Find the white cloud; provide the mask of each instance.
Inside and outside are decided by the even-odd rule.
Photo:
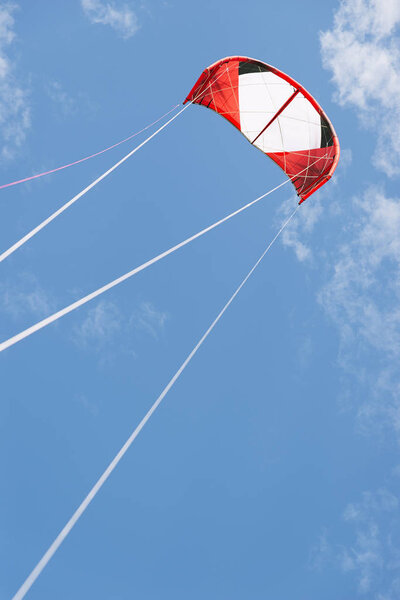
[[[354,106],[363,125],[377,132],[378,141],[374,159],[375,165],[390,176],[400,173],[400,105],[398,99],[400,95],[400,50],[397,29],[400,24],[400,3],[396,0],[342,0],[335,16],[333,28],[320,34],[323,65],[333,73],[333,81],[337,90],[336,98],[341,105]]]
[[[79,393],[75,395],[74,399],[82,408],[93,416],[97,416],[99,413],[99,409],[97,404],[93,400],[89,399],[87,395],[83,393]]]
[[[336,326],[339,333],[339,364],[344,370],[348,395],[347,406],[356,411],[358,428],[365,433],[379,434],[390,431],[400,439],[400,374],[398,367],[400,360],[400,199],[388,196],[380,186],[369,186],[361,197],[355,198],[336,214],[332,202],[325,208],[330,220],[334,219],[334,228],[327,228],[323,220],[323,202],[320,198],[314,199],[296,216],[282,240],[285,246],[292,248],[300,261],[318,268],[325,280],[318,294],[318,300],[329,318]],[[293,209],[293,198],[283,205],[280,212],[286,214]],[[313,255],[311,249],[316,247],[319,235],[324,241],[324,247]],[[349,392],[354,381],[359,394]],[[334,234],[334,244],[330,247],[330,239]]]
[[[333,550],[332,546],[328,538],[327,530],[325,528],[320,535],[317,541],[312,548],[310,553],[309,566],[312,570],[320,571],[331,562],[333,558],[332,554]]]
[[[63,115],[65,116],[69,116],[76,113],[78,109],[78,102],[70,95],[64,90],[61,84],[57,81],[51,81],[46,88],[48,94],[51,100],[57,104],[60,108]]]
[[[343,513],[344,520],[352,525],[354,538],[351,544],[341,548],[338,559],[343,572],[354,572],[357,576],[359,592],[363,594],[376,591],[375,598],[392,598],[392,592],[397,586],[398,578],[400,574],[399,549],[393,544],[393,536],[399,533],[398,507],[399,503],[398,498],[386,489],[381,489],[374,493],[368,492],[364,493],[361,502],[348,505]],[[387,592],[383,595],[377,592],[377,588],[387,587]]]
[[[168,317],[167,313],[159,311],[149,302],[143,302],[137,311],[135,311],[131,317],[130,322],[136,329],[141,330],[151,335],[154,339],[158,339],[159,332],[163,330],[166,321]]]
[[[355,522],[359,523],[368,522],[374,512],[375,513],[387,512],[388,513],[396,511],[399,505],[399,501],[397,497],[387,490],[383,488],[374,493],[368,492],[364,492],[362,495],[362,501],[358,503],[349,503],[345,509],[343,516],[344,520],[350,522]]]
[[[312,199],[307,205],[306,210],[301,208],[294,219],[292,220],[283,232],[281,238],[283,245],[293,249],[297,258],[300,262],[309,261],[312,257],[311,248],[305,244],[304,240],[306,235],[311,234],[316,224],[321,217],[323,209],[320,198],[315,199],[317,200]],[[291,196],[282,204],[279,210],[279,221],[281,221],[282,217],[287,218],[293,210],[294,204],[294,200]]]
[[[356,534],[356,539],[354,545],[349,549],[343,549],[341,557],[341,564],[343,572],[358,571],[358,588],[361,593],[369,592],[374,579],[374,573],[383,568],[382,543],[379,536],[379,528],[373,523],[366,526]]]
[[[30,109],[27,98],[27,92],[18,82],[14,72],[13,64],[7,53],[8,48],[13,42],[15,38],[13,13],[17,10],[17,5],[13,3],[3,3],[0,7],[0,141],[0,157],[4,160],[13,158],[26,139],[26,134],[31,122],[30,115]]]
[[[33,275],[28,273],[24,273],[14,277],[14,282],[4,282],[0,283],[0,311],[15,320],[28,315],[34,315],[40,317],[47,316],[53,307],[53,303],[50,299],[48,294],[41,286]]]
[[[393,358],[400,358],[400,201],[395,198],[388,198],[380,187],[370,187],[361,198],[354,199],[353,204],[357,211],[357,221],[350,222],[348,226],[348,241],[336,250],[337,258],[334,264],[332,280],[324,287],[320,295],[320,300],[329,314],[338,323],[343,342],[352,341],[356,338],[362,339],[376,349],[386,352]]]
[[[318,570],[330,566],[354,577],[359,594],[372,600],[397,600],[400,592],[400,534],[399,497],[387,489],[383,488],[373,492],[364,492],[359,502],[347,504],[343,514],[344,530],[343,525],[332,528],[330,537],[325,529],[312,549],[310,567]],[[337,543],[334,538],[336,531],[340,531],[341,539],[345,538],[345,543]]]
[[[340,336],[340,364],[349,372],[367,385],[368,391],[358,409],[361,424],[365,427],[372,426],[376,429],[385,423],[390,425],[396,432],[400,433],[400,379],[397,367],[400,358],[400,199],[387,197],[382,188],[370,186],[361,198],[354,199],[351,206],[358,218],[349,218],[343,233],[344,241],[335,250],[331,277],[319,293],[319,300],[328,315],[337,325]]]
[[[85,112],[92,116],[97,108],[96,104],[91,101],[86,93],[81,92],[77,92],[75,96],[68,93],[59,81],[53,80],[46,85],[46,91],[49,97],[53,102],[57,113],[62,115],[64,117],[70,117],[75,115],[79,112]]]
[[[133,36],[139,29],[138,19],[135,13],[129,5],[110,1],[98,0],[81,0],[82,7],[85,14],[91,23],[107,25],[113,28],[122,38],[127,39]]]
[[[109,363],[118,355],[125,353],[136,357],[136,351],[135,344],[139,342],[132,333],[140,331],[158,341],[159,333],[163,330],[168,314],[159,311],[149,302],[144,302],[129,315],[125,315],[113,302],[102,300],[97,305],[90,309],[81,323],[73,328],[72,337],[73,342],[81,349],[95,352],[99,356],[100,364],[104,365]]]
[[[113,340],[114,336],[120,331],[122,322],[122,317],[118,308],[111,302],[102,300],[93,308],[89,309],[88,314],[80,325],[74,327],[73,336],[74,341],[80,346],[86,348],[91,348],[97,351],[102,349]]]

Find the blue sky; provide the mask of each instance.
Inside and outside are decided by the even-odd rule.
[[[33,599],[264,599],[304,598],[393,600],[400,595],[400,444],[400,283],[400,202],[397,183],[400,170],[400,95],[399,8],[397,0],[294,1],[144,2],[89,0],[61,2],[0,2],[0,184],[51,168],[96,151],[134,132],[182,101],[205,66],[224,56],[241,54],[259,58],[292,75],[318,99],[335,125],[343,151],[335,178],[303,205],[295,220],[249,282],[28,595]],[[0,598],[11,597],[266,246],[297,200],[288,185],[243,214],[105,295],[1,354],[1,434]],[[114,173],[0,266],[0,335],[3,340],[208,225],[283,181],[282,172],[217,115],[194,106]],[[84,164],[1,193],[0,250],[4,250],[93,180],[136,144],[136,140]]]

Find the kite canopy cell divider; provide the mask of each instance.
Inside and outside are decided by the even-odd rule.
[[[191,351],[138,425],[113,459],[66,524],[13,597],[12,600],[22,600],[73,528],[119,463],[131,446],[139,434],[183,372],[239,293],[280,235],[295,215],[299,207],[298,205],[290,216],[285,221],[277,233],[223,307],[217,316]]]

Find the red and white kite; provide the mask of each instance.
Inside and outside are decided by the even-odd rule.
[[[222,59],[205,69],[185,100],[210,108],[227,119],[255,146],[279,165],[293,182],[301,203],[330,179],[338,163],[340,151],[339,141],[332,125],[323,110],[309,92],[292,78],[275,68],[263,62],[246,57],[233,56]]]

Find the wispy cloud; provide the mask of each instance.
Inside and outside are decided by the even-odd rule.
[[[138,330],[141,330],[151,335],[154,339],[158,339],[159,334],[164,328],[165,323],[168,318],[167,313],[157,310],[151,302],[142,302],[138,310],[134,311],[130,319],[130,324]]]
[[[79,393],[74,396],[74,401],[78,403],[85,411],[89,413],[95,418],[99,413],[99,408],[96,402],[90,399],[85,393]]]
[[[87,94],[79,91],[75,96],[68,92],[59,81],[53,80],[46,85],[46,91],[49,97],[53,102],[56,109],[57,113],[64,117],[70,117],[75,115],[79,112],[84,111],[91,115],[96,108],[96,105],[89,99]]]
[[[350,545],[342,547],[338,555],[340,567],[345,572],[354,572],[357,578],[359,592],[363,594],[375,591],[374,598],[391,598],[400,576],[400,549],[394,543],[394,537],[399,535],[398,498],[386,489],[381,489],[374,493],[368,492],[363,493],[361,502],[349,504],[345,509],[343,517],[345,521],[351,525],[353,539]],[[386,592],[382,595],[376,588],[386,588]]]
[[[297,218],[293,220],[284,231],[281,238],[283,245],[293,250],[299,262],[310,261],[312,257],[312,252],[310,247],[305,244],[306,235],[311,234],[316,224],[321,217],[323,209],[322,208],[321,200],[318,199],[312,202],[307,206],[307,210],[302,210],[298,213]],[[279,210],[279,220],[281,221],[283,215],[286,219],[293,210],[294,202],[293,197],[286,200],[281,206]]]
[[[88,311],[87,315],[80,324],[74,327],[72,337],[75,344],[80,348],[86,351],[94,351],[100,358],[101,364],[105,364],[122,351],[134,356],[137,350],[133,347],[137,339],[131,333],[140,331],[156,340],[164,329],[167,318],[167,314],[158,310],[149,302],[144,302],[129,315],[124,314],[113,302],[103,300]],[[129,345],[121,341],[122,332],[130,334],[130,341]]]
[[[347,504],[342,516],[345,527],[344,532],[342,526],[337,528],[346,539],[346,543],[336,541],[334,532],[329,536],[325,529],[312,549],[310,565],[313,569],[320,569],[330,566],[348,575],[352,574],[359,594],[375,600],[398,600],[400,589],[400,535],[399,498],[388,489],[383,488],[373,492],[364,492],[359,502]]]
[[[361,198],[354,198],[353,204],[357,212],[357,221],[349,225],[347,239],[340,247],[333,269],[333,277],[320,293],[320,300],[339,327],[343,342],[353,341],[355,337],[362,338],[376,349],[385,351],[393,358],[400,356],[400,199],[387,197],[382,189],[372,185]]]
[[[398,99],[400,95],[400,49],[398,31],[400,23],[400,3],[396,0],[342,0],[335,15],[333,28],[320,34],[323,64],[332,73],[337,92],[336,98],[340,104],[354,107],[363,126],[374,130],[377,134],[377,146],[374,159],[375,165],[390,176],[400,173],[400,105]]]
[[[369,491],[363,493],[361,502],[355,503],[349,503],[344,510],[343,517],[345,521],[350,522],[362,523],[369,522],[372,516],[383,512],[388,513],[396,511],[399,505],[399,501],[397,497],[388,490],[383,488],[373,493]]]
[[[382,188],[370,186],[360,198],[353,199],[352,206],[357,218],[348,219],[341,243],[332,254],[330,279],[319,292],[319,301],[329,317],[337,326],[340,336],[340,363],[344,369],[357,377],[367,385],[368,391],[358,409],[361,424],[365,427],[377,429],[385,423],[400,434],[400,378],[397,367],[400,357],[400,199],[388,197]]]
[[[13,3],[3,3],[0,7],[0,156],[3,160],[12,159],[25,141],[27,132],[31,124],[31,114],[27,92],[20,84],[17,79],[13,63],[8,54],[8,50],[15,40],[14,23],[14,14],[17,10],[17,5]]]
[[[81,323],[73,328],[73,338],[77,345],[86,349],[92,349],[99,351],[112,342],[116,334],[120,331],[122,323],[122,316],[116,305],[111,302],[103,300],[88,311],[87,315]]]
[[[15,320],[28,315],[33,315],[39,317],[47,316],[53,308],[53,302],[49,295],[39,283],[35,276],[29,273],[23,273],[14,277],[12,282],[4,282],[0,283],[0,312]]]
[[[116,2],[100,0],[81,0],[82,7],[85,14],[91,23],[107,25],[114,29],[122,38],[127,39],[133,36],[139,30],[139,25],[137,16],[133,9],[127,4]]]
[[[52,81],[47,85],[46,89],[50,99],[58,105],[63,115],[68,116],[77,112],[77,101],[70,95],[65,91],[60,83],[56,81]]]
[[[332,562],[333,558],[333,550],[332,545],[328,538],[328,534],[326,529],[324,528],[322,532],[318,537],[317,542],[313,546],[310,553],[309,564],[309,569],[320,571],[330,563]]]

